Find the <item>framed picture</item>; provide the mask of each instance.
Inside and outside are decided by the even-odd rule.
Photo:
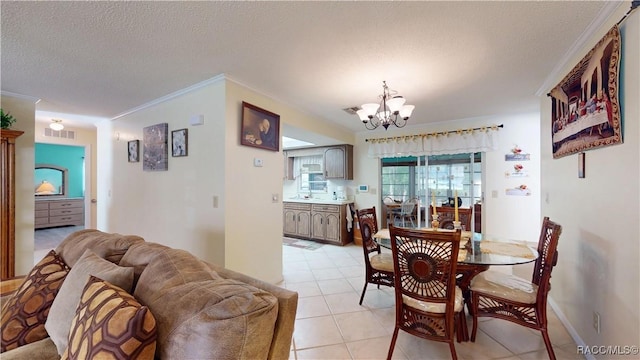
[[[132,141],[128,141],[128,162],[139,162],[139,140],[130,140]]]
[[[177,157],[188,156],[188,129],[184,129],[176,130],[172,131],[172,156]]]
[[[162,123],[156,125],[148,126],[143,129],[143,171],[168,171],[168,123]]]
[[[578,178],[585,178],[585,154],[586,153],[582,152],[578,154]]]
[[[552,130],[553,157],[558,158],[571,154],[606,146],[622,143],[621,112],[619,106],[618,92],[621,41],[618,27],[614,26],[598,43],[549,94],[552,100],[551,112]]]
[[[242,102],[241,138],[240,141],[242,145],[255,147],[273,151],[279,151],[279,146],[280,138],[279,134],[280,122],[280,116],[276,114],[245,102]]]

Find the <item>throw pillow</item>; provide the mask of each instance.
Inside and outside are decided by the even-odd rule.
[[[2,308],[1,317],[1,340],[0,353],[48,337],[45,327],[45,322],[51,306],[65,278],[69,272],[69,268],[52,249],[30,272],[18,290],[12,294]]]
[[[69,346],[62,355],[61,359],[153,359],[155,353],[157,333],[156,321],[154,317],[146,306],[142,306],[134,297],[122,289],[98,278],[91,276],[85,286],[73,320],[68,339]]]
[[[52,305],[47,319],[45,325],[46,330],[54,343],[55,343],[59,354],[62,354],[67,347],[67,341],[72,321],[84,287],[88,280],[90,275],[92,275],[109,282],[127,291],[131,290],[133,280],[134,270],[132,267],[121,267],[101,258],[90,250],[86,250],[71,269]]]

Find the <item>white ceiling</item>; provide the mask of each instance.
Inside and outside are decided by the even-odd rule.
[[[79,123],[84,117],[111,118],[158,98],[222,74],[240,83],[310,114],[340,124],[353,131],[362,131],[363,127],[356,115],[349,115],[341,109],[376,101],[383,80],[417,107],[409,123],[418,124],[479,116],[537,111],[540,102],[536,94],[545,93],[555,84],[544,83],[580,38],[620,4],[603,1],[584,2],[279,2],[21,2],[1,1],[1,91],[42,99],[37,106],[41,119],[62,118],[70,124]]]

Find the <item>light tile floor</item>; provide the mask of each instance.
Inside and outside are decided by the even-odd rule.
[[[364,281],[363,252],[361,247],[351,244],[344,247],[325,245],[315,251],[283,245],[283,282],[278,285],[299,292],[299,301],[290,359],[385,359],[389,347],[394,326],[394,297],[392,288],[369,285],[362,306],[358,304]],[[548,359],[544,343],[539,332],[500,319],[481,319],[475,343],[454,343],[459,359]],[[450,359],[448,344],[424,340],[400,331],[393,355],[393,359]],[[584,359],[577,353],[576,344],[553,312],[549,309],[549,331],[557,359]],[[471,333],[471,318],[467,323]]]

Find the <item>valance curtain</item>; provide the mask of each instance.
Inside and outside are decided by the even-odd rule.
[[[461,130],[439,133],[412,135],[389,138],[375,139],[368,139],[369,145],[368,153],[369,157],[380,158],[411,156],[451,154],[495,151],[498,147],[499,142],[497,126],[488,128]]]
[[[321,167],[323,162],[323,158],[321,154],[316,156],[306,156],[294,157],[293,166],[293,175],[296,180],[301,174],[304,165],[317,165]]]

